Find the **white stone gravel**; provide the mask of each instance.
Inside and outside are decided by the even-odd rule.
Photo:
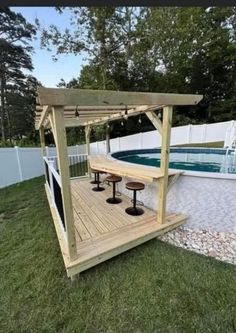
[[[210,230],[200,230],[190,229],[183,226],[167,233],[159,238],[164,241],[179,247],[193,251],[203,255],[210,256],[222,261],[236,265],[236,233],[217,232]]]

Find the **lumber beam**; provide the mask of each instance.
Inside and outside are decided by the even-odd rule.
[[[39,122],[37,126],[37,129],[39,129],[43,124],[48,114],[51,109],[51,106],[49,105],[44,105],[43,108],[43,110],[41,114]]]
[[[182,173],[182,172],[178,173],[174,174],[176,175],[170,175],[168,181],[167,192],[169,192],[169,191],[176,182]]]
[[[126,105],[130,104],[139,105],[195,105],[202,99],[203,95],[179,94],[153,93],[141,92],[127,92],[123,91],[101,90],[77,89],[48,88],[38,87],[38,99],[40,104],[43,105],[64,106],[68,105],[85,106],[83,105],[92,106],[117,105],[121,104]]]
[[[108,121],[116,120],[121,119],[125,116],[129,117],[131,116],[135,116],[148,111],[151,110],[155,110],[163,108],[163,104],[162,106],[157,106],[143,105],[132,109],[121,111],[117,113],[109,115],[110,116],[99,117],[93,120],[92,120],[85,122],[84,121],[84,126],[91,124],[97,124],[104,123]]]
[[[90,137],[91,129],[92,129],[91,125],[87,125],[85,128],[85,132],[86,144],[87,162],[88,172],[90,179],[91,177],[91,170],[88,156],[90,155]]]
[[[161,156],[160,169],[163,174],[163,176],[159,181],[159,191],[158,214],[158,223],[162,224],[165,220],[166,208],[166,201],[168,181],[168,171],[169,161],[170,141],[170,137],[172,120],[173,108],[172,106],[165,106],[163,109],[163,124],[162,135]]]
[[[146,112],[146,114],[147,116],[154,126],[158,131],[162,136],[162,123],[160,119],[158,117],[154,112],[155,111],[150,111]]]
[[[55,127],[52,113],[49,113],[48,117],[49,119],[49,123],[51,127],[55,143],[56,145],[57,143],[56,142],[56,138]]]
[[[42,125],[39,129],[40,140],[42,152],[42,155],[43,157],[46,156],[46,150],[45,137],[45,133],[44,128]]]
[[[55,139],[58,161],[59,170],[61,178],[61,189],[65,220],[67,241],[68,248],[68,252],[70,260],[74,260],[77,256],[75,235],[74,220],[72,205],[71,191],[70,182],[69,165],[67,148],[66,131],[64,124],[64,111],[63,107],[53,107],[52,110],[55,135]]]

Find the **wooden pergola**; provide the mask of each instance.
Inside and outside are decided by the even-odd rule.
[[[177,180],[179,173],[168,170],[169,160],[170,133],[172,120],[173,106],[182,105],[195,105],[202,99],[202,95],[133,92],[75,89],[38,88],[38,105],[36,109],[36,127],[39,131],[43,153],[45,161],[45,129],[51,129],[55,141],[59,171],[53,169],[51,165],[45,165],[46,182],[45,187],[67,272],[71,278],[82,271],[174,228],[182,224],[187,217],[181,214],[167,215],[166,210],[166,198],[171,178]],[[137,218],[126,216],[118,205],[108,208],[104,206],[103,213],[94,206],[92,210],[87,199],[96,200],[103,205],[101,193],[92,198],[88,182],[84,180],[71,181],[69,171],[66,132],[67,127],[85,126],[87,155],[90,155],[90,127],[126,117],[136,116],[144,113],[149,118],[162,137],[160,168],[155,171],[139,166],[134,168],[111,160],[105,156],[91,156],[88,160],[91,167],[108,173],[121,175],[136,179],[142,179],[147,182],[158,181],[158,208],[157,212],[146,209],[146,216]],[[162,121],[155,114],[156,109],[163,112]],[[86,240],[82,228],[82,224],[90,233]],[[114,216],[116,209],[120,220]],[[108,215],[108,209],[112,210]]]

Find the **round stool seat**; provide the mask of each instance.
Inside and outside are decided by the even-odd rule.
[[[111,182],[118,182],[122,181],[122,177],[115,175],[109,175],[111,176],[107,176],[105,180]]]
[[[145,184],[138,182],[130,182],[126,183],[126,188],[130,190],[143,190],[145,188]]]

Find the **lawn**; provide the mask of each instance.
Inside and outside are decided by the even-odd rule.
[[[227,333],[236,332],[236,267],[165,244],[158,240],[151,241],[81,274],[79,280],[73,284],[66,275],[58,243],[52,222],[43,186],[42,177],[0,190],[0,227],[1,231],[0,254],[1,275],[0,288],[0,322],[1,332],[71,332],[108,333],[112,332],[135,333],[149,332],[156,333],[199,333],[218,332]]]

